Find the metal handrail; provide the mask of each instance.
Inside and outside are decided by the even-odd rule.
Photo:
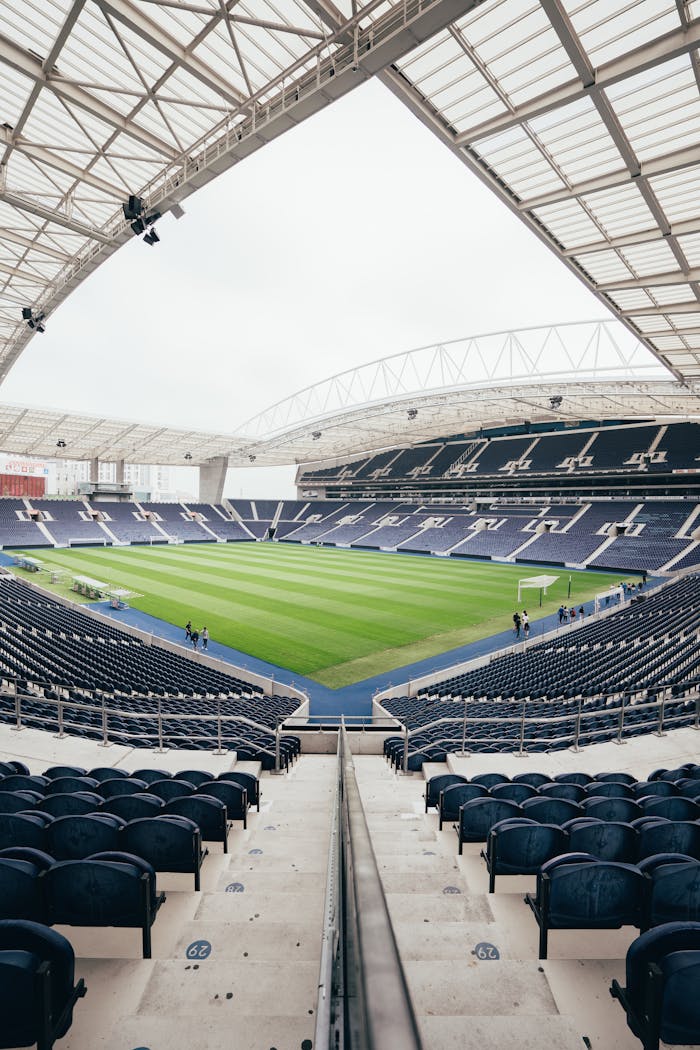
[[[609,698],[611,702],[604,708],[586,709],[581,697],[566,713],[525,715],[526,701],[522,701],[517,711],[512,714],[476,714],[468,716],[470,726],[484,724],[519,725],[519,747],[512,737],[498,737],[488,738],[491,743],[513,745],[513,751],[523,754],[526,740],[525,731],[526,724],[543,724],[574,723],[572,750],[580,750],[580,738],[587,732],[585,721],[607,715],[613,717],[618,714],[616,742],[623,743],[625,716],[630,711],[656,711],[657,735],[664,735],[664,727],[666,720],[666,705],[669,699],[681,702],[695,701],[694,722],[694,728],[700,727],[700,693],[694,683],[689,683],[686,688],[690,691],[684,696],[668,697],[663,695],[651,701],[646,699],[633,702],[632,698],[639,693],[622,693]],[[443,725],[462,724],[462,754],[469,743],[481,742],[483,738],[469,737],[466,731],[468,705],[465,697],[463,714],[456,716],[445,716],[409,730],[407,726],[403,726],[404,746],[402,758],[403,771],[408,773],[408,759],[424,751],[422,746],[410,751],[409,742],[411,738],[428,730]],[[571,732],[557,737],[536,736],[527,738],[527,743],[547,743],[552,744],[572,738]],[[455,743],[454,737],[444,737],[430,741],[430,746]]]
[[[382,1050],[394,1046],[406,1050],[422,1050],[422,1045],[373,849],[357,782],[345,727],[341,725],[338,735],[337,823],[335,830],[338,855],[337,867],[333,869],[329,852],[329,880],[326,898],[327,923],[324,934],[317,1023],[314,1044],[317,1050]],[[335,886],[330,878],[334,870],[337,880]],[[329,922],[335,904],[335,922]]]
[[[70,717],[70,710],[87,711],[100,718],[101,746],[110,746],[109,731],[109,717],[125,717],[136,721],[145,720],[156,722],[156,732],[133,732],[120,729],[119,738],[153,740],[156,751],[164,752],[164,722],[185,718],[194,722],[210,722],[214,719],[217,724],[216,733],[190,734],[182,737],[182,741],[196,741],[212,744],[216,753],[223,753],[222,740],[222,726],[232,724],[245,725],[275,737],[275,751],[260,745],[255,745],[258,751],[275,759],[275,770],[279,772],[281,767],[280,741],[282,733],[282,721],[278,718],[276,728],[256,721],[245,716],[221,714],[220,708],[221,698],[212,698],[217,708],[209,714],[182,710],[171,712],[162,712],[161,697],[148,697],[158,702],[158,710],[147,712],[108,706],[109,699],[106,693],[101,696],[101,703],[89,703],[28,693],[21,694],[14,680],[12,690],[8,692],[0,688],[0,695],[10,696],[14,701],[15,732],[26,728],[22,723],[22,701],[56,706],[56,716],[32,713],[32,720],[49,729],[58,728],[57,737],[62,740],[73,729],[85,730],[84,724],[72,721]],[[96,721],[94,728],[99,729]]]

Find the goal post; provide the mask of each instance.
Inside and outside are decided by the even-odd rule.
[[[547,594],[547,589],[559,579],[559,576],[547,575],[540,575],[527,578],[523,578],[518,581],[518,595],[517,600],[519,605],[521,600],[522,591],[526,589],[534,589],[539,590],[539,604],[542,605],[542,596]]]

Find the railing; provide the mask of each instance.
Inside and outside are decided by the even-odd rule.
[[[156,753],[162,753],[172,747],[188,747],[194,743],[207,745],[218,755],[224,754],[231,739],[225,732],[227,726],[245,726],[274,737],[274,749],[255,744],[255,750],[274,759],[275,772],[282,772],[281,741],[285,719],[277,715],[275,728],[240,714],[223,714],[221,708],[227,698],[215,697],[183,700],[181,708],[175,711],[163,711],[165,701],[181,701],[180,697],[162,696],[141,697],[144,702],[156,703],[155,710],[139,711],[119,706],[119,700],[112,694],[102,693],[95,703],[60,697],[48,697],[39,692],[21,692],[15,680],[5,675],[0,679],[0,697],[12,698],[12,729],[19,732],[28,727],[25,723],[31,720],[32,728],[37,724],[40,729],[53,732],[57,739],[83,734],[88,730],[95,739],[99,735],[99,747],[145,740],[152,743]],[[185,720],[191,723],[215,724],[215,730],[198,733],[171,732],[168,722]],[[142,721],[149,727],[144,731],[110,728],[110,718],[128,719],[137,723]],[[31,682],[33,688],[60,691],[54,683]],[[92,725],[71,717],[71,712],[90,713]],[[52,709],[50,713],[42,714],[29,709],[29,705],[40,704]],[[0,711],[0,722],[7,722],[9,713]],[[198,708],[197,712],[186,709],[190,703]],[[210,705],[212,710],[202,713],[203,705]]]
[[[345,729],[342,725],[338,734],[338,767],[328,868],[328,876],[314,1047],[318,1050],[381,1050],[394,1046],[403,1050],[421,1050],[422,1046],[372,846]]]
[[[700,732],[700,692],[696,683],[686,683],[679,695],[671,695],[670,688],[654,699],[638,699],[639,693],[622,693],[611,697],[605,707],[588,707],[582,696],[565,713],[527,715],[528,701],[505,701],[497,706],[505,710],[515,708],[518,714],[469,714],[469,707],[484,703],[472,697],[451,701],[457,709],[461,703],[462,710],[459,716],[444,716],[411,729],[402,725],[403,743],[402,768],[404,773],[408,773],[409,759],[424,752],[427,747],[443,747],[452,750],[453,754],[466,755],[474,745],[483,744],[505,747],[522,757],[532,745],[567,746],[577,753],[581,748],[583,739],[597,734],[603,740],[610,740],[612,728],[615,743],[623,744],[637,726],[630,727],[627,720],[631,712],[649,712],[646,732],[662,736],[670,723],[683,723]],[[411,751],[410,740],[437,727],[449,725],[461,727],[461,732],[438,737]],[[518,727],[517,734],[483,737],[473,733],[481,725],[513,725]],[[562,725],[567,725],[567,731],[557,735],[542,736],[542,727]],[[588,720],[608,718],[611,724],[606,728],[587,729]],[[688,710],[681,713],[675,711],[669,718],[666,708],[669,703],[688,706]],[[526,732],[529,725],[534,725],[538,731],[531,735]],[[461,739],[460,751],[455,751],[456,735]],[[585,743],[596,742],[586,738]]]

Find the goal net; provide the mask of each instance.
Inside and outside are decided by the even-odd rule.
[[[518,581],[518,603],[520,603],[522,591],[526,589],[535,589],[540,591],[540,603],[542,594],[546,595],[548,587],[555,583],[559,578],[559,576],[549,575],[540,575],[527,578],[523,578]]]

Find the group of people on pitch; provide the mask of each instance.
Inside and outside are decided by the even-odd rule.
[[[191,619],[185,624],[185,639],[190,642],[195,650],[198,649],[200,638],[202,643],[202,648],[205,652],[208,648],[209,633],[206,626],[203,627],[201,633],[195,629],[193,631]]]

